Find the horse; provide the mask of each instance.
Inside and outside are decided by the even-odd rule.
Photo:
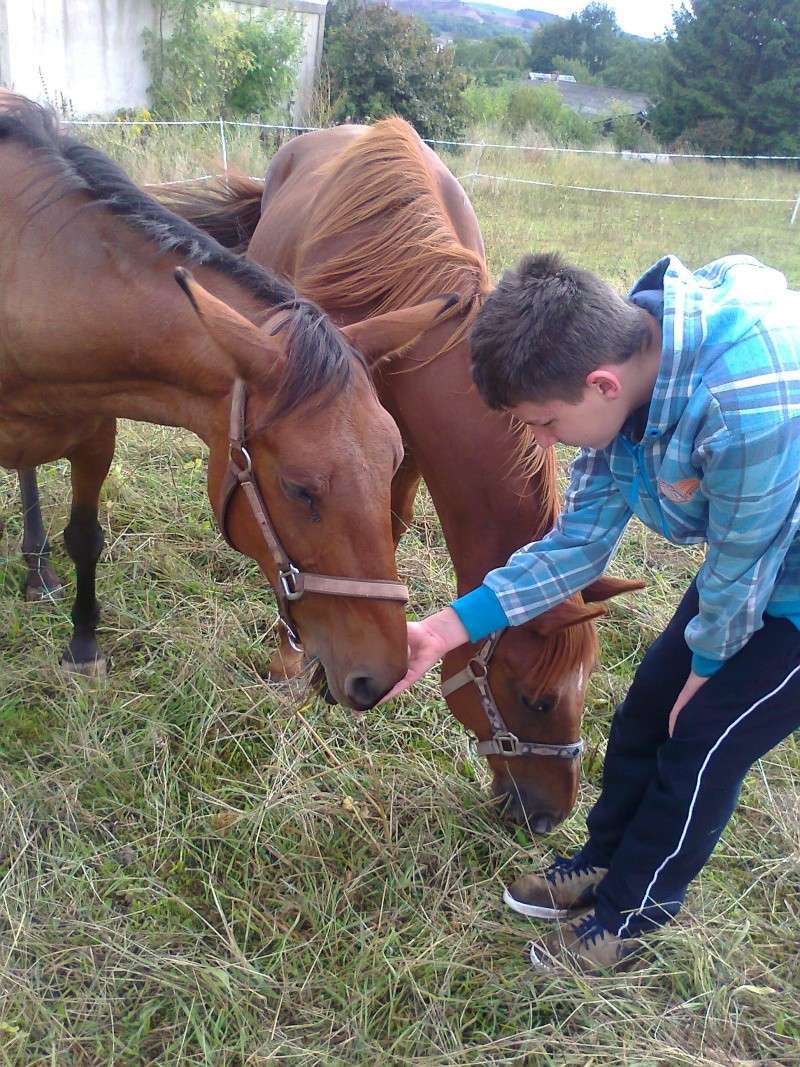
[[[271,272],[231,253],[143,192],[104,154],[63,134],[53,113],[22,97],[3,92],[0,105],[0,465],[21,471],[23,488],[31,489],[30,469],[64,456],[71,463],[72,505],[64,543],[76,569],[77,590],[72,613],[74,630],[61,664],[77,673],[103,673],[105,660],[95,636],[99,615],[94,580],[103,537],[97,518],[99,493],[112,461],[117,417],[188,428],[209,446],[207,489],[221,530],[231,546],[254,559],[274,588],[286,631],[323,665],[329,690],[338,701],[357,709],[371,708],[405,671],[407,651],[404,605],[408,594],[396,577],[389,488],[403,455],[400,433],[376,396],[366,365],[430,327],[453,300],[442,298],[338,329],[321,309]],[[41,559],[44,546],[26,537],[26,551]]]
[[[173,210],[247,258],[287,276],[306,297],[319,303],[342,326],[445,291],[459,294],[459,303],[430,331],[389,359],[371,363],[378,396],[400,427],[405,455],[391,487],[395,540],[410,525],[419,480],[425,479],[441,523],[461,594],[480,583],[488,570],[502,564],[517,547],[548,532],[559,511],[556,456],[533,448],[509,416],[486,408],[471,381],[468,332],[491,285],[478,220],[464,190],[440,159],[401,118],[390,118],[368,127],[350,125],[304,134],[283,145],[271,160],[264,182],[233,175],[215,185],[188,183],[157,193]],[[443,662],[442,691],[452,712],[478,739],[477,753],[487,756],[492,772],[492,789],[510,821],[525,822],[535,833],[546,833],[570,813],[577,795],[585,686],[599,649],[593,620],[606,611],[601,602],[644,583],[605,577],[530,623],[451,653]],[[283,660],[290,674],[300,668],[299,659],[284,648]]]

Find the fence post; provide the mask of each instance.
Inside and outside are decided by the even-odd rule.
[[[475,182],[475,178],[480,176],[480,166],[485,148],[485,142],[481,141],[478,156],[475,165],[475,169],[462,177],[458,181],[465,181],[469,179],[471,181],[470,190],[474,189]]]
[[[223,168],[226,187],[228,183],[228,168],[227,147],[225,133],[225,125],[222,116],[219,116],[219,127]]]
[[[794,225],[800,210],[800,193],[799,193],[796,201],[794,207],[790,221],[790,225]]]

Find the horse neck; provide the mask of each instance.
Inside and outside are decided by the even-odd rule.
[[[426,363],[425,345],[403,356],[382,379],[381,399],[395,416],[432,496],[457,577],[459,592],[464,592],[480,583],[488,570],[504,564],[513,550],[545,533],[553,525],[557,512],[554,457],[548,454],[531,474],[521,460],[521,437],[508,416],[486,408],[471,381],[466,340]],[[427,342],[439,343],[432,333]]]
[[[54,240],[52,233],[64,218],[53,218],[33,236],[29,228],[20,244],[24,258],[37,263],[37,288],[19,293],[20,319],[25,321],[25,352],[13,355],[25,358],[27,383],[20,383],[20,408],[31,414],[107,415],[188,428],[208,440],[212,412],[231,389],[236,373],[234,360],[213,343],[174,277],[174,268],[183,261],[174,255],[161,253],[153,243],[106,213],[78,210],[68,203],[68,220],[60,240]],[[193,266],[193,273],[203,286],[245,316],[255,318],[264,304],[218,270]],[[41,293],[47,293],[47,315],[42,314]]]

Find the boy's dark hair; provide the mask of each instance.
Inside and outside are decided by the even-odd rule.
[[[470,336],[473,378],[483,399],[491,408],[504,409],[526,401],[538,402],[556,399],[568,402],[580,401],[588,373],[604,363],[622,363],[647,346],[652,331],[648,315],[591,272],[569,265],[556,252],[525,256],[516,269],[506,271],[496,289],[488,297],[475,319]]]

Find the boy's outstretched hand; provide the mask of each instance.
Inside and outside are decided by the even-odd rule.
[[[453,608],[449,607],[419,622],[408,622],[408,632],[409,660],[407,673],[378,703],[383,704],[408,688],[422,676],[451,650],[469,641],[469,636],[458,615]]]

